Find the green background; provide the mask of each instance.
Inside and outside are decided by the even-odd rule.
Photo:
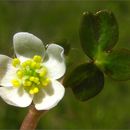
[[[13,51],[12,40],[13,35],[17,32],[24,31],[32,33],[39,37],[45,44],[50,43],[54,41],[66,38],[73,48],[80,48],[78,32],[82,13],[85,11],[91,11],[95,12],[102,9],[107,9],[114,12],[118,22],[119,26],[119,40],[116,46],[118,48],[122,47],[130,49],[130,1],[110,1],[104,0],[100,1],[92,0],[86,0],[58,1],[43,1],[38,1],[32,0],[24,1],[8,1],[0,1],[0,53],[6,55],[13,56],[14,55]],[[98,95],[92,99],[86,102],[81,102],[76,99],[70,89],[66,89],[66,93],[62,101],[54,108],[47,113],[40,121],[38,127],[40,129],[104,129],[130,129],[130,82],[118,82],[111,79],[105,76],[105,85],[103,91]],[[19,108],[7,105],[1,98],[0,100],[0,129],[18,129],[27,112],[28,108]],[[80,61],[80,57],[77,53],[73,55],[75,55],[77,62]]]

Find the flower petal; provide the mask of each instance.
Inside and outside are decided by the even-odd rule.
[[[0,95],[7,104],[20,107],[26,107],[30,105],[32,101],[32,98],[34,97],[32,97],[26,92],[21,88],[14,88],[12,87],[8,88],[4,87],[0,87]]]
[[[16,56],[22,60],[24,58],[31,58],[35,55],[37,55],[44,56],[45,50],[44,46],[41,40],[32,34],[25,32],[18,32],[20,33],[16,33],[13,38],[14,50],[16,54]]]
[[[49,76],[54,79],[58,79],[64,75],[66,69],[64,55],[64,49],[60,46],[56,44],[50,44],[50,46],[49,44],[46,52],[48,57],[48,58],[45,62],[44,64],[48,69]]]
[[[15,77],[16,73],[16,68],[15,68],[11,65],[12,59],[9,57],[4,55],[0,55],[0,85],[3,86],[9,86],[7,87],[12,86],[11,82],[9,81],[13,80],[11,79]]]
[[[46,88],[43,89],[43,91],[41,91],[36,95],[34,97],[34,101],[33,99],[36,109],[39,110],[48,110],[56,106],[61,99],[63,98],[65,91],[65,90],[61,83],[55,80],[54,79],[51,83],[51,85],[46,87]]]

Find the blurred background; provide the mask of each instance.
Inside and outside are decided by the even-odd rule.
[[[116,46],[118,48],[122,47],[130,49],[130,1],[125,1],[91,0],[52,0],[44,0],[40,1],[30,0],[25,1],[21,0],[14,1],[8,0],[0,0],[0,54],[4,54],[10,56],[14,55],[13,51],[12,40],[13,35],[17,32],[24,31],[32,33],[39,37],[45,44],[62,39],[67,39],[73,48],[80,48],[80,44],[79,40],[78,31],[82,14],[85,11],[91,11],[95,12],[103,9],[107,9],[114,12],[118,22],[119,26],[119,40]],[[66,93],[64,98],[58,105],[58,106],[48,112],[39,122],[38,129],[130,129],[130,81],[122,82],[113,81],[113,80],[105,76],[105,85],[103,91],[98,95],[90,100],[86,102],[81,102],[76,99],[70,89],[66,89]],[[1,98],[0,100],[0,129],[18,129],[28,110],[28,108],[19,108],[7,105]],[[82,54],[78,57],[84,57]],[[77,58],[76,52],[75,57]],[[80,60],[80,58],[76,60]]]

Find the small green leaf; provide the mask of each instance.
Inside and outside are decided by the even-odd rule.
[[[83,64],[77,67],[64,81],[64,85],[67,86],[71,87],[73,92],[78,99],[82,101],[88,100],[89,99],[97,95],[102,89],[104,85],[104,76],[102,72],[93,64],[91,63],[87,63],[89,64]]]
[[[84,13],[83,16],[81,24],[79,33],[80,37],[81,45],[84,51],[89,57],[93,59],[97,54],[100,51],[106,51],[110,50],[114,47],[118,40],[118,25],[116,19],[113,14],[112,12],[104,11],[100,11],[95,14],[93,14],[89,12]]]
[[[107,57],[105,59],[104,63],[104,67],[105,73],[111,77],[112,78],[118,80],[126,80],[130,79],[130,51],[126,49],[118,49],[120,50],[115,50],[109,53]]]

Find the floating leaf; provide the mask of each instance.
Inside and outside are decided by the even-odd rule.
[[[77,67],[70,75],[71,76],[66,77],[64,81],[64,85],[67,86],[71,87],[73,92],[74,92],[75,95],[79,100],[84,101],[89,99],[95,96],[102,90],[104,83],[104,76],[102,72],[93,64],[91,63],[87,63],[89,64],[83,64]]]
[[[80,32],[79,30],[81,45],[84,51],[90,58],[94,58],[98,53],[98,52],[102,51],[106,51],[110,50],[114,47],[118,40],[118,27],[117,22],[112,12],[104,11],[100,11],[95,14],[93,14],[89,12],[87,12],[83,14],[83,18],[81,23]]]
[[[104,67],[105,73],[111,77],[112,78],[118,80],[126,80],[130,79],[130,51],[126,49],[118,49],[120,50],[115,50],[110,53],[109,54],[105,59],[104,63]]]

